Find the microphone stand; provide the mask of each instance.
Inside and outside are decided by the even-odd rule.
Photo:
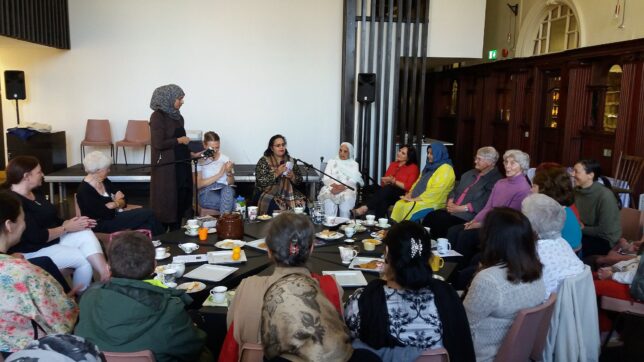
[[[328,174],[323,171],[322,171],[308,163],[300,159],[299,159],[292,157],[295,162],[299,162],[301,163],[308,168],[312,169],[318,172],[323,175],[327,176],[328,177],[349,189],[355,192],[355,188],[350,186],[347,184]]]

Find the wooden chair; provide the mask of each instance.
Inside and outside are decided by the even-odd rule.
[[[107,362],[155,362],[155,358],[153,353],[149,350],[141,350],[143,351],[131,352],[103,352]]]
[[[620,156],[614,176],[615,181],[622,180],[628,183],[628,188],[614,187],[615,191],[618,193],[626,193],[630,194],[631,202],[632,204],[636,205],[635,201],[636,197],[634,191],[638,184],[641,174],[644,169],[644,157],[633,156],[620,153]]]
[[[528,361],[532,355],[541,355],[547,334],[550,322],[549,317],[545,329],[545,334],[543,333],[544,319],[548,316],[552,316],[552,311],[554,307],[556,299],[556,294],[552,293],[547,301],[539,306],[519,311],[511,327],[508,331],[501,346],[495,358],[495,362],[516,361]],[[541,350],[535,351],[535,347],[541,345]],[[537,340],[543,336],[543,342]]]
[[[620,314],[623,313],[628,313],[643,317],[644,317],[644,303],[637,302],[633,300],[626,300],[604,296],[602,296],[600,300],[601,309],[608,311],[616,312]],[[615,320],[613,320],[612,327],[605,339],[603,343],[603,348],[607,348],[606,347],[615,329]]]
[[[151,144],[151,134],[148,120],[129,120],[128,122],[124,139],[116,142],[116,155],[115,164],[118,164],[118,148],[122,146],[126,165],[128,165],[125,147],[143,147],[144,151],[143,164],[145,164],[145,159],[147,148],[147,146]]]
[[[444,348],[438,348],[437,349],[425,350],[414,362],[450,362],[448,351]]]
[[[261,344],[251,343],[244,343],[240,348],[240,362],[263,362],[263,348]]]
[[[81,154],[81,160],[84,159],[84,147],[86,146],[103,147],[110,146],[111,156],[114,157],[114,145],[112,142],[112,135],[109,120],[105,119],[88,119],[86,125],[85,138],[81,142],[80,146]]]

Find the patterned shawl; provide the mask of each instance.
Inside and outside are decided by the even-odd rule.
[[[265,358],[270,359],[280,356],[291,361],[346,361],[350,358],[353,351],[348,329],[338,312],[320,289],[315,280],[310,277],[299,274],[291,274],[279,280],[269,288],[264,296],[261,323],[261,337]]]
[[[430,145],[433,155],[433,162],[428,162],[424,168],[418,181],[415,186],[411,191],[411,197],[415,198],[419,196],[426,190],[427,184],[437,169],[444,164],[452,165],[452,162],[449,156],[446,146],[439,142],[437,142]]]
[[[184,91],[179,86],[172,84],[157,87],[153,93],[150,104],[150,108],[155,111],[159,110],[167,114],[171,118],[178,121],[181,117],[180,111],[174,107],[176,100],[185,95]]]
[[[262,213],[269,209],[270,203],[274,200],[280,210],[287,210],[292,209],[295,207],[304,207],[306,203],[306,199],[304,195],[295,190],[291,182],[287,177],[279,176],[273,185],[266,188],[259,197],[258,204],[258,208]],[[280,164],[277,158],[273,156],[264,156],[272,172],[274,172],[278,168]],[[283,161],[287,162],[289,161],[293,162],[290,156],[285,156]]]

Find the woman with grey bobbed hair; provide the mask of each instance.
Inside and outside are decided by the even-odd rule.
[[[130,229],[149,229],[154,235],[162,233],[162,227],[157,221],[152,210],[145,208],[136,208],[125,210],[127,203],[124,193],[107,178],[113,159],[98,151],[90,152],[84,159],[83,164],[87,174],[78,188],[76,198],[81,214],[97,221],[96,226],[92,229],[96,232],[109,233]]]
[[[546,289],[545,298],[557,290],[559,283],[565,278],[579,274],[584,271],[584,264],[576,255],[568,242],[560,236],[563,228],[566,216],[564,208],[556,201],[550,197],[543,194],[532,194],[522,201],[522,212],[529,220],[538,238],[537,249],[543,268],[543,278]]]
[[[476,268],[476,262],[472,263],[472,259],[479,251],[479,233],[477,229],[481,227],[487,213],[496,207],[509,207],[516,210],[521,210],[521,203],[531,192],[531,186],[525,174],[529,167],[530,155],[520,150],[512,149],[506,151],[503,156],[503,161],[506,177],[496,182],[486,203],[482,210],[476,214],[473,219],[464,224],[451,227],[448,231],[447,236],[454,250],[463,255],[462,262],[458,267],[470,270],[463,274],[462,284],[457,283],[456,288],[467,286]]]

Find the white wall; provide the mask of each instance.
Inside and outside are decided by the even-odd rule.
[[[430,2],[429,36],[428,45],[428,57],[459,58],[481,58],[485,26],[486,0],[440,0]]]
[[[255,163],[265,148],[270,135],[281,133],[287,137],[290,153],[313,163],[321,156],[335,156],[339,144],[342,30],[342,0],[110,0],[69,0],[71,51],[59,50],[0,37],[0,72],[9,69],[25,70],[28,100],[20,102],[21,121],[49,122],[54,129],[67,131],[68,164],[80,163],[79,143],[83,139],[86,118],[108,118],[111,122],[114,141],[123,138],[127,119],[148,119],[151,113],[149,103],[152,92],[159,85],[176,83],[186,91],[185,104],[182,109],[187,129],[214,130],[222,136],[222,150],[238,163]],[[16,125],[15,104],[3,98],[2,104],[5,129]],[[140,162],[143,153],[128,151],[129,162]]]

